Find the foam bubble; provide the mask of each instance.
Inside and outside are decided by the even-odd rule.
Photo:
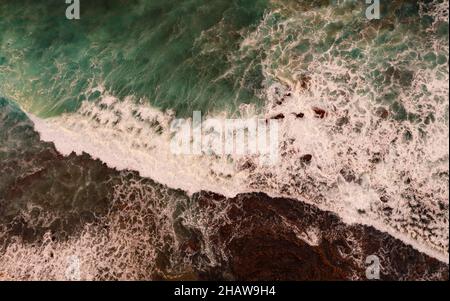
[[[235,61],[262,51],[266,56],[259,56],[266,81],[261,95],[266,101],[262,118],[280,117],[280,163],[276,166],[262,166],[253,156],[244,159],[203,156],[176,156],[171,153],[169,125],[173,115],[160,112],[147,105],[139,105],[130,100],[120,101],[104,92],[103,100],[97,103],[85,102],[78,112],[44,120],[30,115],[43,140],[54,142],[58,150],[65,154],[84,151],[118,169],[131,169],[160,183],[192,193],[202,190],[212,191],[228,196],[254,191],[263,191],[272,196],[294,197],[338,214],[345,222],[371,225],[444,262],[448,262],[448,90],[448,64],[437,64],[436,54],[442,54],[448,63],[448,41],[434,37],[440,20],[449,21],[439,4],[433,4],[435,22],[425,30],[418,32],[387,19],[375,26],[349,12],[328,7],[302,12],[292,11],[283,19],[277,10],[267,13],[260,25],[241,43],[241,50]],[[362,28],[357,33],[349,29],[357,25]]]

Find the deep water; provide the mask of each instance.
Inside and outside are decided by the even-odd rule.
[[[181,115],[194,109],[224,109],[234,104],[257,101],[253,90],[262,82],[261,70],[256,66],[246,71],[246,60],[228,76],[222,76],[229,70],[228,57],[238,48],[243,36],[258,24],[267,6],[267,0],[218,0],[208,1],[202,0],[114,1],[81,1],[81,20],[67,20],[65,16],[66,4],[62,1],[1,1],[0,15],[0,91],[18,100],[31,111],[43,116],[52,116],[76,110],[83,100],[97,100],[101,94],[88,89],[101,85],[118,97],[133,96],[137,99],[144,98],[160,109],[173,109]],[[240,85],[242,77],[247,78],[247,83]]]

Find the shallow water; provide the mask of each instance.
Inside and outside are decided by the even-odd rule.
[[[21,1],[0,1],[0,57],[1,133],[1,163],[8,172],[1,175],[0,198],[4,203],[20,195],[15,204],[3,209],[2,218],[8,218],[46,203],[46,210],[63,210],[75,204],[82,207],[85,215],[106,213],[114,199],[123,200],[110,192],[119,189],[124,174],[131,170],[162,185],[184,191],[181,203],[199,191],[212,191],[231,198],[241,193],[259,192],[296,199],[337,214],[345,223],[370,225],[448,264],[448,1],[391,1],[383,3],[381,20],[366,20],[364,1],[346,1],[342,4],[331,1],[202,1],[100,1],[82,4],[81,20],[65,20],[65,5],[59,1]],[[279,162],[274,166],[266,166],[253,156],[177,156],[170,152],[170,124],[175,117],[191,117],[194,110],[201,110],[205,119],[235,117],[274,119],[279,121]],[[83,152],[123,172],[113,176],[100,161],[91,162]],[[63,231],[81,233],[75,217]],[[203,250],[208,262],[213,261],[206,244]],[[161,219],[170,213],[155,211],[154,215]],[[19,187],[37,180],[26,192]],[[27,233],[32,238],[46,233]]]

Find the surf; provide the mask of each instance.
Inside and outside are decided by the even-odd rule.
[[[100,19],[94,21],[79,35],[51,37],[35,32],[24,42],[17,39],[21,28],[2,30],[2,40],[13,41],[7,47],[2,44],[3,63],[0,67],[1,92],[17,101],[32,121],[42,140],[52,142],[63,155],[87,153],[118,170],[133,170],[164,185],[193,194],[202,190],[216,192],[229,197],[245,192],[263,191],[272,196],[292,197],[336,213],[346,222],[367,224],[386,232],[444,262],[448,262],[448,42],[445,29],[448,24],[447,2],[418,6],[393,0],[387,15],[377,23],[370,23],[364,16],[364,6],[354,3],[341,7],[274,0],[269,8],[261,1],[255,12],[238,1],[234,7],[224,2],[213,2],[221,8],[206,23],[196,24],[196,20],[213,10],[194,1],[183,8],[196,13],[184,15],[184,9],[157,4],[153,6],[144,1],[130,9],[130,14],[116,19],[120,6],[109,8],[98,7],[91,14],[102,12]],[[176,156],[170,150],[170,122],[176,118],[190,116],[195,108],[202,111],[206,119],[224,120],[235,116],[277,120],[280,124],[280,163],[274,167],[261,166],[255,157],[211,156]],[[168,17],[159,27],[155,19],[146,24],[146,18],[162,12]],[[12,19],[4,12],[1,19],[3,29]],[[251,22],[232,19],[236,10],[244,20],[250,15]],[[135,29],[142,27],[149,29],[148,38]],[[95,25],[97,21],[109,24],[100,31]],[[38,20],[37,32],[43,31],[44,20]],[[131,26],[131,32],[118,33],[119,29]],[[68,46],[60,48],[61,40],[68,39]],[[182,26],[194,22],[194,31]],[[119,34],[117,40],[110,37]]]

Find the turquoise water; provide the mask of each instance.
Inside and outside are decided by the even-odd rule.
[[[99,93],[85,93],[91,87],[102,84],[115,96],[122,97],[132,95],[138,99],[144,97],[157,107],[164,109],[173,108],[180,114],[193,109],[222,109],[236,101],[241,103],[257,101],[253,93],[253,80],[258,81],[262,77],[258,70],[246,75],[252,83],[237,87],[236,80],[242,77],[242,70],[236,70],[227,77],[217,79],[228,70],[227,55],[237,48],[242,36],[259,22],[268,2],[264,0],[245,1],[241,0],[185,1],[176,0],[144,1],[82,1],[81,21],[70,21],[65,18],[65,1],[53,1],[38,2],[34,1],[2,1],[0,13],[0,89],[4,94],[14,97],[31,111],[43,116],[51,116],[76,110],[84,99],[93,100],[99,97]]]
[[[420,120],[419,112],[407,110],[398,96],[408,90],[416,69],[434,69],[441,78],[447,76],[448,48],[439,50],[431,49],[433,40],[448,41],[448,21],[437,21],[431,11],[431,6],[415,1],[383,1],[381,20],[368,21],[364,15],[365,7],[362,1],[309,1],[226,0],[94,1],[82,1],[81,20],[66,20],[64,2],[56,0],[41,2],[21,0],[17,1],[2,1],[0,13],[0,93],[19,102],[23,107],[43,118],[77,110],[84,100],[95,101],[102,95],[95,87],[104,86],[107,92],[121,99],[132,95],[136,101],[146,101],[163,110],[173,109],[179,116],[190,116],[193,110],[234,112],[241,103],[255,103],[259,107],[265,103],[264,88],[278,80],[277,76],[290,77],[311,73],[310,64],[333,61],[352,70],[365,80],[364,85],[350,89],[351,93],[368,94],[372,102],[386,104],[396,120]],[[414,92],[411,97],[422,98],[422,94]],[[330,80],[347,84],[337,77]],[[241,44],[247,39],[253,39],[253,43]]]
[[[189,236],[175,218],[195,204],[180,191],[173,191],[148,179],[141,179],[133,172],[116,172],[113,160],[134,159],[143,168],[154,163],[146,157],[164,143],[168,128],[163,128],[166,119],[157,114],[140,115],[148,107],[100,103],[104,96],[113,96],[121,102],[127,98],[182,116],[192,116],[192,112],[238,114],[240,104],[253,104],[265,118],[280,116],[281,164],[265,169],[250,169],[247,179],[254,191],[273,189],[274,193],[312,201],[344,215],[354,210],[370,224],[373,219],[396,235],[400,233],[445,253],[448,249],[448,146],[444,142],[448,137],[448,15],[448,1],[382,1],[381,19],[369,21],[365,16],[365,0],[308,0],[81,0],[81,20],[66,20],[64,1],[0,0],[0,177],[0,252],[4,230],[12,228],[26,240],[26,231],[14,225],[13,220],[39,230],[29,237],[41,237],[49,230],[75,231],[73,226],[91,222],[92,214],[103,216],[113,207],[124,216],[111,216],[119,234],[111,245],[123,246],[125,237],[137,249],[158,252],[139,257],[138,267],[154,262],[167,266],[174,246],[181,236]],[[97,154],[68,155],[56,148],[68,140],[88,153],[92,142],[104,146]],[[203,172],[215,181],[233,176],[204,164],[201,170],[190,164],[188,170],[200,179]],[[183,165],[158,159],[170,168],[156,170],[162,174],[174,172],[176,181],[183,182]],[[89,233],[84,252],[91,254],[92,246],[110,242],[112,236],[96,241]],[[185,220],[207,228],[202,218],[194,212]],[[313,114],[316,105],[325,111],[321,119]],[[29,252],[43,259],[39,244]],[[142,202],[129,212],[126,205],[137,200]],[[22,257],[19,262],[28,263],[29,255],[12,251]],[[134,217],[152,216],[140,225]],[[142,226],[142,237],[136,235],[135,223]],[[56,212],[57,220],[49,222],[48,212]],[[159,233],[147,235],[149,225]],[[131,228],[121,229],[123,219]],[[43,117],[34,119],[25,112]],[[155,127],[158,135],[148,135]],[[217,211],[206,216],[215,219]],[[79,244],[76,240],[72,247],[78,250]],[[304,164],[305,155],[311,159]]]

